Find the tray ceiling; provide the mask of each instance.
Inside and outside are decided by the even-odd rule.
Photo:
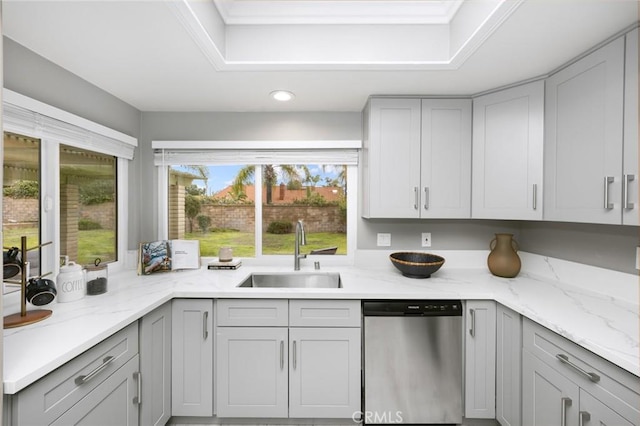
[[[637,0],[391,0],[147,0],[143,1],[79,0],[3,0],[4,36],[143,111],[360,111],[370,94],[469,95],[545,74],[607,38],[638,22]],[[291,90],[296,95],[293,102],[278,105],[267,96],[275,89]],[[10,82],[12,73],[20,73],[5,62],[5,76]],[[4,45],[8,55],[19,47],[10,43]]]

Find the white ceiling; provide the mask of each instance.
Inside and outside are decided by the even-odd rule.
[[[222,0],[42,0],[3,0],[4,35],[143,111],[360,111],[369,95],[471,95],[547,73],[638,20],[638,0]],[[297,94],[294,101],[282,105],[267,97],[274,89],[287,89]]]

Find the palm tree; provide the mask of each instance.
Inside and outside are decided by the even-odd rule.
[[[245,166],[239,170],[232,184],[232,191],[235,196],[239,196],[244,193],[244,186],[248,184],[252,181],[255,171],[255,166],[251,165],[252,166]],[[278,175],[276,171],[276,166],[272,165],[263,165],[263,179],[266,190],[266,204],[272,204],[272,189],[277,183]],[[287,180],[292,181],[299,181],[300,177],[295,165],[278,165]]]

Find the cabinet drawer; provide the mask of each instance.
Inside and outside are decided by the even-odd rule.
[[[288,326],[288,301],[281,299],[219,299],[217,302],[217,325],[220,326]]]
[[[12,406],[12,423],[17,425],[50,424],[93,390],[138,353],[138,323],[135,322],[75,358],[23,390],[13,397]]]
[[[634,424],[640,424],[640,378],[618,367],[599,356],[528,319],[523,320],[523,348],[540,359],[567,378],[592,395]]]
[[[290,300],[289,305],[290,314],[289,325],[297,327],[361,327],[361,302],[358,300]]]

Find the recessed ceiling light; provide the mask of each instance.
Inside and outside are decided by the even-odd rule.
[[[283,90],[278,90],[271,92],[270,95],[273,99],[282,102],[286,102],[292,100],[295,96],[292,92]]]

